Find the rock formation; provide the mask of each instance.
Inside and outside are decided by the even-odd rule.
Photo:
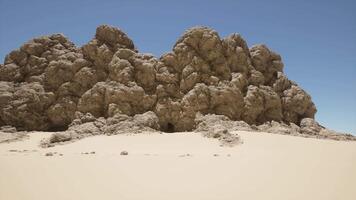
[[[104,24],[97,28],[95,37],[87,44],[79,48],[61,34],[57,34],[36,38],[24,44],[20,48],[9,53],[0,67],[0,126],[9,125],[21,130],[66,130],[70,126],[80,126],[88,122],[102,131],[100,123],[105,124],[105,128],[111,127],[114,133],[121,130],[122,123],[129,127],[144,125],[153,129],[171,132],[192,130],[197,128],[196,116],[209,114],[222,115],[233,121],[243,121],[251,125],[261,125],[272,121],[299,126],[304,126],[303,119],[315,117],[316,109],[310,96],[294,82],[289,80],[283,72],[283,64],[280,56],[264,45],[256,45],[250,48],[238,33],[221,39],[217,32],[206,27],[195,27],[188,30],[178,39],[172,51],[157,58],[149,54],[142,54],[137,51],[131,39],[119,29]],[[89,116],[85,121],[85,116]]]

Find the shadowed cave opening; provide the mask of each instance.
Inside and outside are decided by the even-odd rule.
[[[171,133],[175,132],[175,126],[171,123],[168,122],[166,126],[162,128],[162,131],[167,133]]]
[[[62,125],[64,126],[54,126],[49,128],[48,131],[49,132],[59,132],[68,130],[69,127],[66,125]]]

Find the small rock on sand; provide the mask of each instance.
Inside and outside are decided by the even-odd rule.
[[[127,151],[123,151],[119,154],[122,155],[128,155],[128,152]]]
[[[179,155],[179,157],[190,157],[192,155],[188,153],[188,154]]]
[[[49,152],[44,155],[46,156],[51,156],[55,155],[51,152]]]

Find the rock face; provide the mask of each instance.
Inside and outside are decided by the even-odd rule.
[[[303,118],[314,118],[316,109],[309,95],[294,82],[289,80],[283,72],[283,64],[280,56],[264,45],[256,45],[250,48],[238,33],[221,39],[217,32],[206,27],[195,27],[188,30],[178,39],[172,51],[156,58],[151,55],[138,53],[131,39],[119,29],[105,25],[97,27],[95,38],[79,49],[63,35],[57,34],[36,38],[26,43],[18,49],[11,52],[6,56],[4,63],[0,65],[0,126],[11,125],[20,130],[66,130],[70,124],[78,122],[78,116],[85,116],[88,112],[95,120],[101,118],[114,129],[118,129],[123,118],[127,117],[132,122],[143,124],[155,129],[171,132],[196,129],[196,114],[205,115],[210,114],[223,115],[234,121],[244,121],[251,125],[260,125],[271,120],[305,126],[309,121]],[[101,126],[93,125],[87,129],[97,130]]]

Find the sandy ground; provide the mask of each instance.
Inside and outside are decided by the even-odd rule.
[[[217,140],[202,137],[198,134],[190,133],[124,135],[91,137],[69,144],[41,150],[38,146],[39,141],[50,133],[32,133],[29,139],[11,143],[0,144],[0,200],[65,200],[92,199],[119,200],[150,199],[156,200],[179,199],[209,200],[240,199],[286,199],[291,200],[309,199],[318,200],[337,199],[350,200],[356,198],[356,142],[346,142],[305,138],[263,133],[239,132],[245,143],[236,147],[220,147]],[[130,154],[126,156],[119,155],[124,149]],[[48,152],[58,152],[51,156],[44,156]],[[95,151],[95,155],[82,153]]]

